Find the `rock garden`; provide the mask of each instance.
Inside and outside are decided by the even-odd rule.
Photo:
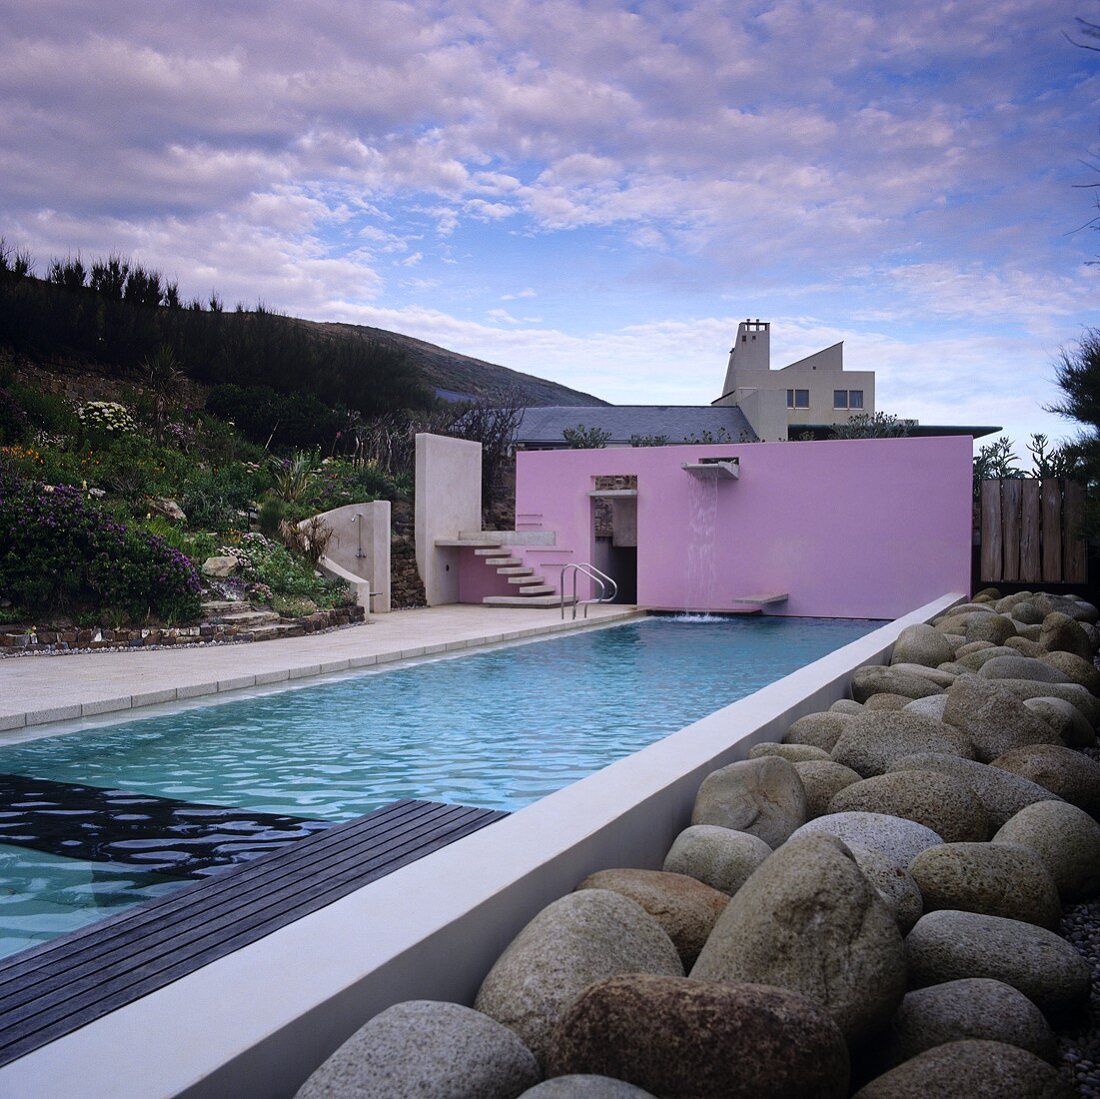
[[[908,627],[895,642],[890,664],[856,669],[848,698],[793,722],[781,743],[756,744],[746,758],[709,774],[699,788],[690,822],[668,850],[662,869],[608,868],[592,875],[537,914],[502,953],[486,976],[472,1007],[429,1001],[399,1003],[368,1021],[303,1084],[297,1099],[343,1096],[568,1099],[753,1099],[806,1097],[1020,1099],[1100,1095],[1100,899],[1100,771],[1095,735],[1100,720],[1097,609],[1080,600],[1029,591],[1007,596],[989,588],[926,625]]]

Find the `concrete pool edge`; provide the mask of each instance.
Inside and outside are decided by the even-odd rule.
[[[851,671],[860,664],[884,662],[903,627],[928,620],[963,596],[950,593],[612,765],[279,931],[0,1069],[0,1094],[150,1096],[290,1095],[327,1053],[375,1012],[409,997],[469,1002],[496,956],[532,915],[593,870],[617,865],[658,866],[675,834],[685,825],[698,784],[707,771],[745,755],[752,743],[781,737],[789,723],[846,695]]]

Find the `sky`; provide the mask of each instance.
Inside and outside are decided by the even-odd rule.
[[[184,296],[265,304],[293,315],[385,327],[569,385],[615,403],[704,404],[718,397],[738,319],[770,320],[774,367],[843,339],[846,367],[876,370],[878,409],[926,422],[1002,425],[1023,458],[1032,431],[1065,438],[1074,425],[1042,410],[1058,397],[1053,362],[1089,326],[1099,326],[1100,234],[1088,228],[1100,189],[1100,54],[1077,47],[1079,17],[1100,23],[1099,0],[934,0],[911,6],[888,0],[754,0],[413,0],[165,3],[161,0],[0,0],[0,237],[41,259],[122,252],[177,279]]]

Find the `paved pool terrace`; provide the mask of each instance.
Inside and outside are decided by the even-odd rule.
[[[401,661],[439,653],[473,649],[624,621],[645,613],[627,605],[590,605],[587,619],[562,620],[558,608],[492,607],[456,604],[376,615],[370,623],[315,635],[262,642],[164,649],[41,655],[0,659],[0,731],[14,731],[7,743],[19,738],[18,731],[34,726],[89,717]]]

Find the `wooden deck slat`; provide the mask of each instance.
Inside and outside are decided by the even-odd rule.
[[[1062,512],[1062,483],[1058,479],[1048,478],[1041,481],[1042,513],[1042,581],[1046,583],[1060,583],[1062,579],[1062,541],[1061,534]]]
[[[1075,481],[1067,481],[1064,493],[1064,527],[1063,531],[1064,555],[1064,582],[1078,584],[1087,582],[1087,547],[1081,528],[1084,517],[1085,489],[1083,484]]]
[[[1020,576],[1022,483],[1020,479],[1013,478],[1003,480],[1001,486],[1001,500],[1003,533],[1001,550],[1002,554],[1002,568],[1001,579],[1008,582],[1017,582]]]
[[[230,870],[5,960],[0,967],[0,1064],[6,1063],[332,902],[362,886],[506,815],[502,812],[406,800],[306,838],[237,869]]]
[[[1019,579],[1024,583],[1041,582],[1040,545],[1041,540],[1040,527],[1041,519],[1040,480],[1029,478],[1021,481],[1022,491],[1022,537],[1020,551],[1020,568]]]
[[[147,919],[132,927],[123,919],[121,930],[81,948],[82,934],[41,974],[35,987],[34,1012],[52,1006],[51,992],[64,991],[74,979],[92,985],[106,964],[108,974],[115,955],[124,949],[132,970],[150,964],[167,951],[176,957],[179,952],[176,928],[181,921],[203,922],[201,929],[191,946],[200,947],[206,939],[218,940],[223,927],[264,920],[273,908],[277,914],[290,904],[339,889],[350,872],[352,881],[425,845],[440,828],[457,828],[468,816],[482,811],[446,806],[446,811],[404,816],[405,825],[393,836],[372,830],[364,843],[351,844],[341,852],[339,860],[319,859],[306,867],[311,885],[302,886],[295,865],[278,877],[249,875],[250,866],[233,875],[229,892],[195,889],[179,905],[170,905],[174,921],[166,924],[159,914],[151,926]],[[20,1015],[7,994],[0,998],[0,1017],[11,1019]],[[31,973],[19,982],[20,998],[25,1001]],[[233,903],[212,917],[208,914],[224,899]],[[177,898],[175,893],[152,902],[157,908]],[[292,882],[293,890],[287,894],[285,883]],[[63,970],[58,964],[63,956],[67,963]],[[377,852],[373,857],[364,859],[367,851]]]
[[[1002,559],[1002,539],[1000,482],[996,480],[983,480],[981,484],[980,506],[981,532],[980,578],[984,581],[997,581],[1001,579]]]

